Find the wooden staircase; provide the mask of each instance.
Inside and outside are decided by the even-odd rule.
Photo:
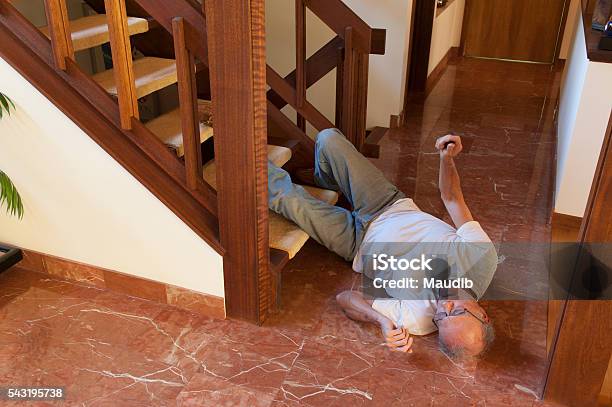
[[[266,159],[281,167],[312,166],[314,142],[306,133],[307,121],[319,130],[334,126],[341,128],[354,144],[365,151],[374,150],[366,141],[365,118],[367,102],[367,55],[384,52],[384,30],[371,29],[340,1],[296,0],[297,55],[295,71],[284,79],[265,63],[265,55],[261,52],[263,0],[208,0],[203,8],[192,0],[104,0],[105,13],[69,21],[65,0],[45,0],[48,26],[35,28],[6,0],[0,0],[0,33],[5,39],[0,46],[0,55],[14,66],[216,250],[224,257],[227,315],[260,322],[276,308],[281,270],[287,261],[295,256],[308,239],[308,235],[293,223],[267,209]],[[306,98],[306,90],[334,68],[338,70],[336,123],[327,120]],[[162,27],[173,37],[174,59],[155,56],[133,57],[131,36],[146,34],[152,26]],[[145,123],[140,122],[138,99],[178,83],[179,106]],[[305,53],[305,11],[308,7],[339,34],[308,60]],[[101,46],[109,41],[111,45],[113,68],[86,76],[75,63],[74,52]],[[210,70],[210,83],[204,84],[213,94],[212,100],[197,99],[201,84],[196,83],[196,72]],[[335,205],[338,193],[307,186],[308,193],[319,199]],[[297,121],[293,122],[279,110],[288,103],[297,111]],[[214,144],[214,158],[206,161],[201,151],[211,140]],[[235,40],[233,30],[239,30],[245,40]],[[92,5],[100,12],[101,1],[91,0]],[[251,8],[243,9],[244,2],[251,2]]]
[[[74,51],[79,51],[95,47],[110,42],[108,21],[106,14],[98,14],[80,18],[70,21],[70,32]],[[133,17],[128,17],[127,22],[128,32],[130,36],[144,33],[149,30],[149,24],[147,20],[143,18]],[[39,28],[45,36],[50,37],[48,25]]]

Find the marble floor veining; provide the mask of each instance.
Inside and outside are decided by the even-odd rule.
[[[16,268],[0,275],[0,386],[65,386],[67,401],[24,405],[145,406],[468,406],[540,406],[537,395],[541,390],[546,358],[546,302],[521,298],[484,302],[498,333],[493,349],[481,360],[459,365],[437,350],[436,335],[416,338],[413,354],[398,354],[387,351],[375,327],[347,320],[333,300],[336,293],[355,286],[357,280],[348,263],[311,241],[288,265],[282,276],[281,310],[260,327],[237,321],[217,321],[154,303],[75,284]],[[545,242],[549,240],[555,142],[553,120],[560,70],[546,66],[458,58],[452,62],[430,94],[411,100],[404,126],[390,131],[381,141],[381,158],[373,162],[423,209],[447,219],[437,191],[437,158],[432,145],[437,136],[452,131],[474,140],[458,164],[468,205],[495,242]],[[528,255],[509,254],[492,288],[502,293],[516,292],[512,282],[530,274],[538,265]],[[508,279],[504,270],[512,270],[516,278]],[[0,405],[20,405],[1,401]]]

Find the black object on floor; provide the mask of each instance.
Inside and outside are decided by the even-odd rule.
[[[0,245],[0,273],[6,271],[11,267],[18,263],[23,259],[23,255],[21,249],[3,245]]]

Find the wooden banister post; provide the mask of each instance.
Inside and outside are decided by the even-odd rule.
[[[66,58],[74,59],[74,51],[65,0],[45,0],[45,8],[50,37],[55,65],[59,69],[66,70]]]
[[[185,41],[186,39],[185,34],[187,22],[181,17],[177,17],[172,20],[175,56],[177,67],[179,101],[185,159],[186,177],[187,184],[192,190],[196,190],[198,185],[198,180],[202,178],[202,159],[200,141],[200,135],[199,116],[197,102],[197,88],[195,74],[195,59],[192,53],[187,50]]]
[[[132,118],[139,118],[138,101],[135,85],[130,38],[128,30],[125,0],[104,0],[108,22],[114,72],[116,84],[121,124],[122,128],[128,130],[132,128],[131,122]]]
[[[217,168],[218,209],[221,244],[226,250],[223,260],[226,312],[229,317],[243,319],[259,323],[264,320],[268,311],[273,305],[269,259],[267,176],[266,69],[264,0],[206,0],[204,3],[208,35],[210,77],[213,103],[215,160]]]
[[[306,7],[303,0],[295,0],[296,26],[296,104],[299,109],[303,108],[306,98],[306,75],[305,71],[306,55]],[[297,123],[299,128],[304,131],[306,127],[304,117],[297,113]]]
[[[367,110],[368,90],[369,60],[369,54],[357,52],[357,60],[355,68],[356,72],[355,91],[355,141],[354,143],[357,149],[361,151],[362,148],[365,143],[366,133]]]
[[[354,118],[354,94],[355,88],[354,84],[355,76],[355,71],[354,67],[355,63],[355,59],[353,47],[353,31],[351,27],[347,27],[345,30],[345,35],[344,58],[343,65],[344,71],[342,76],[343,82],[343,90],[342,92],[343,100],[342,129],[345,135],[351,142],[355,143],[354,131],[355,127]]]
[[[336,79],[336,91],[335,124],[337,128],[344,132],[345,130],[343,124],[343,117],[344,111],[343,107],[344,99],[343,93],[344,83],[344,47],[337,47],[337,56]]]

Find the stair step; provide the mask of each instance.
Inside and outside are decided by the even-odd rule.
[[[178,108],[149,121],[146,125],[164,144],[176,151],[178,156],[182,157],[184,154],[180,109]],[[213,128],[205,123],[209,119],[210,105],[210,101],[204,100],[198,100],[198,106],[200,125],[200,144],[213,136]]]
[[[177,73],[175,60],[155,57],[144,57],[133,61],[133,66],[136,88],[137,97],[140,98],[164,88],[177,82]],[[109,93],[113,95],[117,94],[116,84],[113,69],[110,69],[93,75],[92,78]]]
[[[272,162],[279,167],[281,167],[288,162],[291,158],[291,150],[285,147],[270,145],[268,145],[268,159]],[[212,160],[203,165],[203,177],[212,187],[216,189],[216,166],[214,160]]]
[[[110,41],[109,37],[108,22],[105,14],[97,14],[69,21],[74,50],[78,51],[98,46]],[[149,25],[146,19],[134,17],[128,17],[128,29],[129,35],[134,35],[143,33],[148,31]],[[49,27],[45,26],[40,28],[44,35],[49,37]]]
[[[308,234],[302,230],[294,223],[279,215],[272,211],[269,211],[269,246],[274,249],[281,250],[287,253],[290,259],[296,255],[309,238]],[[290,148],[268,145],[268,158],[276,165],[280,167],[290,160],[291,156],[291,152]],[[309,193],[316,198],[334,205],[339,198],[336,192],[309,186],[303,186]],[[203,170],[204,179],[212,186],[216,189],[216,168],[213,159],[204,165]]]
[[[280,215],[272,211],[269,211],[269,246],[274,249],[282,250],[288,253],[290,259],[292,259],[309,239],[309,235],[292,222]],[[334,191],[327,190],[309,186],[303,186],[306,191],[316,198],[320,200],[334,205],[338,199],[338,194]]]

